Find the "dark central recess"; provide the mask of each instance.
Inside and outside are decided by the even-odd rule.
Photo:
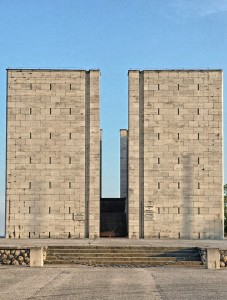
[[[100,236],[103,237],[127,237],[127,230],[126,209],[126,198],[101,198],[101,210],[100,219],[101,217],[100,224]]]

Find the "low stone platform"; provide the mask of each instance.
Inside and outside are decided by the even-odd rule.
[[[2,238],[0,241],[0,264],[5,264],[9,265],[17,263],[20,264],[25,264],[24,258],[20,255],[17,255],[18,250],[22,252],[27,251],[30,263],[29,266],[43,266],[44,263],[55,264],[65,263],[76,264],[80,263],[90,265],[135,265],[142,266],[167,265],[178,264],[184,262],[184,265],[193,266],[202,264],[203,265],[210,261],[210,266],[214,268],[227,267],[227,245],[226,240],[132,240],[121,238],[77,239],[8,239]],[[216,255],[211,255],[212,253],[208,256],[208,250],[214,250]]]
[[[62,245],[67,246],[84,246],[88,245],[101,246],[137,246],[162,247],[188,247],[211,248],[209,247],[222,249],[224,250],[227,249],[227,239],[219,240],[190,240],[168,239],[158,239],[146,240],[144,239],[136,240],[125,238],[109,238],[87,239],[12,239],[0,238],[0,247],[6,246],[17,247],[35,247],[58,246]]]

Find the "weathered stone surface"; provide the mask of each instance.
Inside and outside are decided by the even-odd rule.
[[[0,266],[1,264],[12,265],[29,265],[30,263],[30,250],[20,250],[10,249],[12,250],[6,249],[1,249],[0,252]]]
[[[19,265],[19,262],[15,259],[13,260],[12,261],[12,265]]]
[[[6,236],[12,238],[59,238],[78,237],[78,238],[99,236],[100,167],[100,131],[99,108],[99,84],[100,72],[93,70],[88,71],[82,70],[8,70],[7,111],[7,192],[6,211]],[[74,215],[79,217],[74,219]]]
[[[124,188],[124,194],[128,189],[128,200],[129,238],[167,238],[210,239],[223,237],[223,192],[222,141],[223,137],[222,126],[222,72],[218,70],[201,70],[133,71],[129,72],[129,109],[128,170],[125,174],[129,180],[120,178]],[[99,71],[39,70],[8,70],[7,110],[7,182],[6,229],[7,238],[81,238],[86,237],[95,238],[99,236],[100,205],[100,139],[99,116]],[[124,164],[127,159],[124,146]]]
[[[127,201],[128,187],[128,131],[125,129],[121,129],[120,132],[120,197],[122,198],[126,198]]]
[[[220,263],[220,267],[225,267],[225,264],[222,260]]]
[[[223,238],[223,167],[222,152],[223,142],[222,119],[222,70],[195,70],[143,71],[131,70],[129,74],[129,138],[128,143],[129,151],[128,192],[129,214],[129,238],[171,238],[206,239]]]

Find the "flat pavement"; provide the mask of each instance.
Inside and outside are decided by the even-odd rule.
[[[23,247],[38,246],[64,245],[67,246],[86,246],[90,245],[97,246],[138,246],[161,247],[197,247],[206,248],[213,247],[221,249],[227,249],[227,239],[219,240],[198,240],[164,239],[153,239],[149,240],[143,239],[135,240],[137,239],[117,238],[108,238],[86,239],[12,239],[0,238],[0,247],[9,246]]]
[[[118,299],[123,300],[127,299],[132,300],[155,300],[164,299],[175,300],[186,299],[190,300],[211,299],[227,299],[227,269],[213,270],[190,268],[165,267],[147,268],[126,268],[75,266],[65,266],[47,266],[35,268],[7,266],[0,266],[0,285],[1,289],[0,300],[21,299],[54,299],[58,300],[63,299],[75,299],[79,300],[92,299],[108,299],[113,300]]]

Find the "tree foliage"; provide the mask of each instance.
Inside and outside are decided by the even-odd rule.
[[[227,196],[227,184],[225,184],[224,187],[224,195]]]

